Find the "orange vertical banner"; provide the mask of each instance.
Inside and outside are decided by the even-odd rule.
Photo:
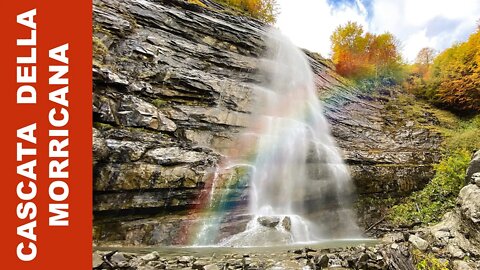
[[[0,18],[3,31],[0,44],[2,55],[1,73],[3,110],[2,141],[2,232],[5,242],[1,245],[5,268],[18,270],[27,269],[91,269],[92,176],[91,161],[92,130],[91,103],[92,1],[61,1],[57,0],[35,1],[19,0],[3,4]]]

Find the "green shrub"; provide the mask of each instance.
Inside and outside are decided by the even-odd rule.
[[[396,224],[410,224],[420,222],[425,224],[438,222],[446,212],[454,207],[456,197],[464,182],[466,167],[467,169],[471,156],[471,152],[464,150],[458,150],[445,156],[434,168],[436,172],[435,176],[430,183],[427,184],[424,189],[414,193],[405,199],[403,203],[392,207],[388,214],[388,218]]]
[[[416,263],[416,269],[419,270],[448,270],[448,263],[447,261],[443,262],[438,259],[431,254],[425,256]]]

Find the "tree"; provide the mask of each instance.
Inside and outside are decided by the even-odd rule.
[[[430,66],[433,62],[434,59],[436,55],[436,51],[433,48],[427,47],[423,48],[422,48],[417,55],[415,62],[415,63],[419,65]]]
[[[278,6],[276,0],[215,0],[221,3],[224,3],[250,16],[258,19],[266,23],[272,24],[276,22],[276,17],[278,14]]]
[[[367,78],[374,78],[378,80],[388,77],[393,78],[397,77],[402,68],[402,63],[399,51],[400,43],[391,33],[386,33],[378,35],[366,32],[364,33],[362,26],[354,22],[349,22],[344,26],[338,26],[331,36],[332,48],[332,59],[336,67],[337,72],[344,76],[355,79],[360,80]]]
[[[426,93],[426,97],[440,104],[457,111],[468,110],[480,111],[480,28],[469,37],[468,41],[457,44],[447,49],[436,57],[431,67],[431,77],[428,82],[428,88]]]

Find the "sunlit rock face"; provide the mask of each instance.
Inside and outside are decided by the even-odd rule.
[[[93,83],[94,153],[94,238],[99,243],[114,242],[127,245],[182,244],[188,240],[182,236],[182,230],[200,222],[196,215],[199,199],[222,156],[232,149],[232,142],[248,125],[254,102],[254,85],[265,83],[265,76],[258,72],[266,56],[265,26],[256,21],[222,12],[218,5],[213,9],[206,9],[181,1],[95,0],[93,9],[94,51]],[[350,172],[357,193],[364,196],[395,196],[406,194],[423,186],[432,176],[431,164],[437,160],[439,137],[401,117],[403,108],[385,106],[396,94],[387,92],[375,95],[360,93],[334,72],[331,63],[316,54],[305,52],[313,71],[313,79],[333,135]],[[229,211],[242,213],[248,206],[248,183],[237,184],[229,199],[236,208]],[[244,230],[249,218],[239,215],[230,217],[221,230],[222,235]],[[235,168],[221,176],[230,178],[237,173]],[[436,121],[426,116],[427,121]]]

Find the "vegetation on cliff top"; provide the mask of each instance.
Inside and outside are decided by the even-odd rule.
[[[472,34],[466,42],[456,44],[450,48],[447,49],[430,61],[426,61],[421,57],[425,55],[425,50],[420,52],[415,64],[411,66],[410,74],[405,86],[412,92],[419,97],[424,98],[436,104],[455,111],[480,111],[480,24],[475,33]]]
[[[438,106],[459,112],[480,112],[480,25],[466,42],[456,44],[437,55],[433,49],[425,48],[420,51],[414,64],[405,64],[400,55],[400,41],[388,32],[378,35],[363,31],[362,25],[349,21],[346,25],[338,27],[331,36],[332,46],[332,60],[336,67],[337,72],[346,77],[352,79],[361,85],[367,83],[370,88],[373,82],[383,84],[401,83],[409,92]]]
[[[332,60],[335,64],[336,70],[341,75],[356,81],[368,80],[387,81],[398,82],[402,79],[403,69],[403,64],[399,50],[400,42],[389,32],[378,35],[364,31],[362,26],[354,22],[348,22],[346,25],[337,27],[331,36],[332,46]]]
[[[276,0],[212,0],[218,3],[226,6],[232,8],[232,9],[250,17],[254,18],[266,23],[271,24],[275,23],[278,10]],[[203,7],[207,7],[201,0],[186,0],[189,2]]]

